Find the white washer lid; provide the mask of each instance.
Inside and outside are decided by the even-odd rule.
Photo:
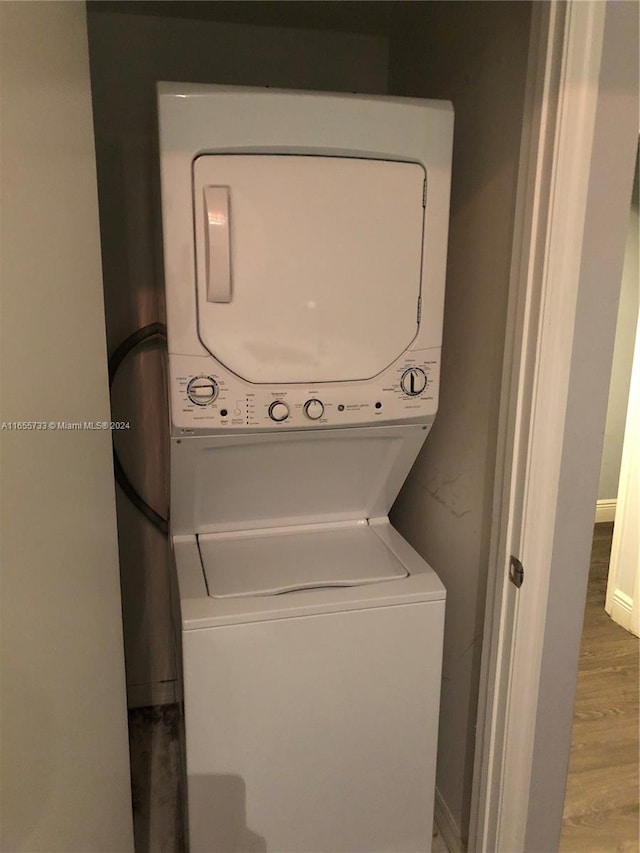
[[[255,531],[240,533],[206,534],[198,536],[198,543],[209,596],[219,598],[271,595],[311,588],[326,587],[353,586],[398,579],[408,575],[406,569],[366,523],[300,531]]]

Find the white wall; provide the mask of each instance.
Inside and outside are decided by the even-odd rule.
[[[611,500],[617,497],[623,443],[637,320],[640,297],[638,244],[640,227],[638,207],[637,176],[636,172],[636,186],[630,214],[616,329],[616,337],[613,358],[598,495],[598,500]]]
[[[390,54],[391,92],[452,99],[455,117],[452,200],[445,312],[440,409],[430,436],[391,514],[398,528],[437,571],[448,590],[437,779],[437,810],[446,809],[463,838],[467,836],[474,753],[476,713],[490,530],[500,387],[511,252],[512,230],[528,50],[530,4],[526,3],[425,3],[425,25],[392,41]]]
[[[110,433],[99,431],[4,431],[0,431],[2,470],[2,663],[2,826],[2,850],[53,853],[123,853],[133,849],[120,600]],[[2,286],[1,339],[1,421],[85,421],[110,420],[97,215],[96,180],[92,131],[84,3],[0,3],[1,98]]]
[[[616,334],[600,484],[599,499],[602,495],[608,447],[612,442],[609,432],[611,420],[615,417],[616,431],[620,433],[620,456],[617,467],[615,522],[607,587],[605,609],[615,622],[640,636],[640,358],[640,293],[638,239],[639,235],[638,194],[639,164],[637,159],[634,189],[629,221]],[[622,370],[630,374],[619,399],[615,395],[617,373]]]
[[[636,342],[633,361],[625,432],[621,463],[621,470],[606,596],[605,609],[613,620],[636,635],[640,636],[640,400],[640,315],[638,315]]]
[[[387,86],[387,46],[384,38],[360,35],[95,11],[90,10],[88,23],[94,105],[107,322],[110,351],[137,327],[163,317],[162,269],[159,234],[155,102],[155,81],[170,80],[384,93]],[[123,591],[129,705],[173,701],[176,674],[171,639],[168,554],[165,539],[118,492],[118,522]],[[114,388],[115,411],[133,423],[131,434],[119,436],[119,447],[126,470],[150,503],[161,512],[167,512],[165,453],[167,419],[162,361],[157,352],[145,352],[130,359],[122,368]]]
[[[638,5],[634,3],[607,3],[604,40],[589,186],[567,408],[554,535],[552,564],[539,689],[525,853],[558,850],[571,737],[574,697],[592,538],[593,508],[597,491],[610,369],[614,340],[618,290],[620,283],[638,135]]]

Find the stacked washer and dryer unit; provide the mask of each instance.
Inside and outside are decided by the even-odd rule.
[[[171,423],[171,533],[178,583],[184,700],[189,843],[191,852],[402,853],[429,851],[431,845],[445,591],[436,574],[391,526],[387,515],[433,423],[438,400],[453,124],[452,106],[444,102],[200,85],[159,84],[159,119]]]

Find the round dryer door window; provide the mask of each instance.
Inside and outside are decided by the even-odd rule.
[[[416,163],[324,156],[271,155],[202,155],[193,162],[194,216],[197,275],[198,330],[202,343],[217,360],[239,376],[252,383],[311,383],[368,379],[380,373],[408,349],[418,330],[424,223],[424,169]]]

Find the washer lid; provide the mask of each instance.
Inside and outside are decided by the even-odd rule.
[[[366,523],[318,529],[275,531],[255,531],[236,534],[206,534],[198,536],[198,543],[209,596],[219,598],[273,595],[311,588],[353,586],[398,579],[408,575],[406,569]]]
[[[417,334],[422,263],[425,170],[417,163],[346,157],[290,155],[199,155],[193,162],[193,194],[197,281],[198,331],[202,344],[222,364],[251,383],[309,383],[369,379],[384,370],[407,349]]]

